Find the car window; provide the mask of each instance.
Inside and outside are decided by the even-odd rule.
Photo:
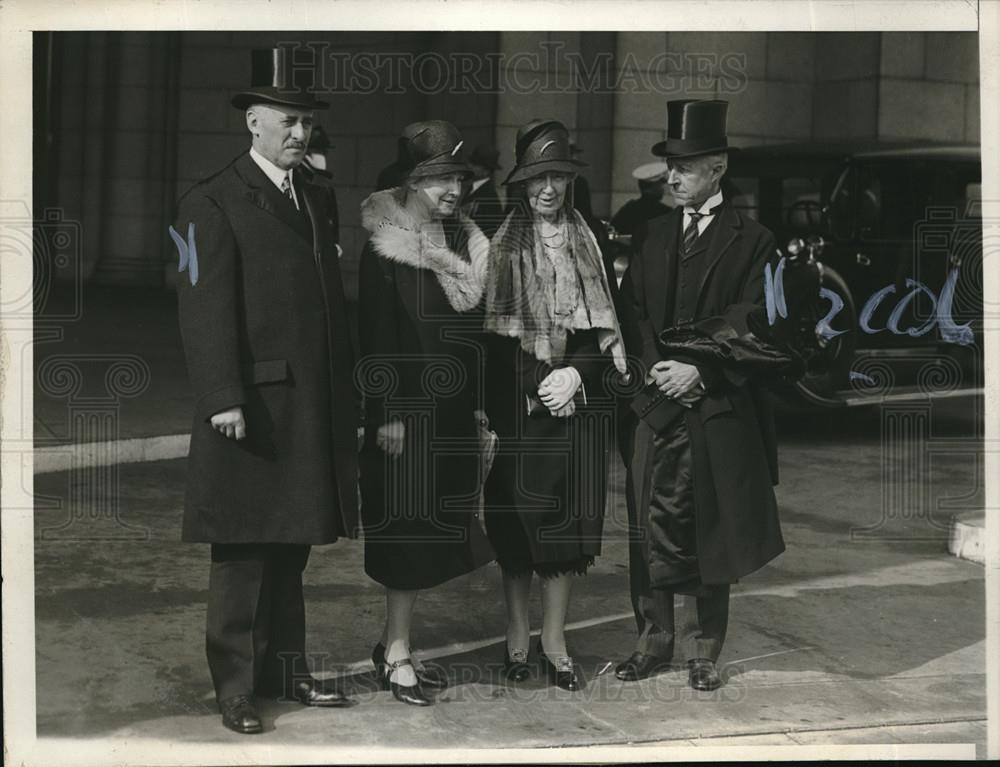
[[[808,177],[787,177],[782,181],[781,198],[782,219],[790,229],[812,232],[821,224],[822,214],[821,185],[819,179]]]
[[[854,229],[854,217],[855,183],[857,174],[855,169],[847,167],[838,176],[831,192],[829,211],[829,225],[832,236],[837,239],[846,239],[852,236]]]
[[[857,176],[858,181],[855,207],[859,234],[862,240],[900,240],[911,237],[916,211],[923,208],[923,196],[929,187],[915,182],[907,166],[899,163],[860,165]]]

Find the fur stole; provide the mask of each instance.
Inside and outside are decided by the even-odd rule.
[[[627,371],[624,344],[611,297],[599,248],[592,232],[578,211],[570,209],[567,214],[567,249],[554,260],[545,250],[530,218],[511,212],[494,236],[491,244],[490,267],[487,283],[484,329],[501,335],[519,338],[522,350],[542,361],[554,365],[562,364],[565,360],[568,333],[592,329],[597,331],[600,351],[610,355],[618,371],[624,375]]]
[[[482,299],[488,265],[489,241],[477,226],[463,214],[459,216],[459,223],[465,236],[460,238],[465,244],[461,254],[432,241],[402,205],[398,190],[391,189],[374,192],[361,205],[362,224],[371,234],[371,242],[376,252],[387,260],[415,268],[433,271],[450,305],[458,312],[466,312],[476,307]]]

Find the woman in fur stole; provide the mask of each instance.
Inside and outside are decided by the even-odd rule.
[[[600,552],[614,407],[610,383],[625,372],[625,351],[598,245],[585,221],[573,207],[570,190],[579,162],[571,158],[567,130],[560,122],[534,121],[518,130],[515,168],[504,183],[511,189],[512,210],[491,241],[484,324],[487,335],[487,409],[500,446],[485,491],[487,533],[502,569],[508,619],[505,667],[508,678],[519,681],[528,676],[529,624],[528,604],[532,573],[542,578],[543,622],[538,655],[551,680],[564,689],[577,690],[584,685],[568,652],[564,632],[573,575],[584,573]]]
[[[462,139],[453,125],[440,120],[408,125],[401,138],[410,166],[403,186],[374,193],[362,204],[362,223],[371,235],[361,255],[359,282],[361,359],[357,379],[365,398],[366,426],[360,464],[366,573],[386,588],[387,615],[383,636],[371,655],[380,679],[401,702],[428,706],[427,689],[446,687],[446,676],[410,657],[410,625],[418,592],[469,572],[495,558],[476,517],[480,487],[477,418],[481,418],[481,310],[489,243],[475,224],[458,212],[463,181],[471,170],[460,155]]]

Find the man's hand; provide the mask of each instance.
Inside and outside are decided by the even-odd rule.
[[[234,407],[211,416],[210,423],[214,429],[228,438],[240,440],[246,437],[246,426],[243,412],[241,407]]]
[[[396,457],[402,454],[405,435],[405,425],[400,421],[392,421],[379,427],[376,436],[376,444],[380,448],[388,455]]]
[[[575,367],[570,366],[553,370],[540,384],[538,390],[539,399],[550,411],[554,415],[565,408],[567,404],[572,401],[581,383],[581,376]]]
[[[648,380],[655,381],[658,389],[671,398],[680,398],[694,391],[701,383],[700,374],[696,366],[673,360],[662,360],[654,364],[649,373]]]

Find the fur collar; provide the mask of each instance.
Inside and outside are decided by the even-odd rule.
[[[378,254],[389,261],[420,269],[429,269],[434,272],[450,305],[458,312],[467,312],[479,304],[484,291],[488,261],[489,241],[478,227],[464,214],[460,215],[460,221],[468,236],[468,260],[446,247],[432,242],[401,204],[397,190],[390,189],[373,193],[361,204],[362,224],[371,234],[370,241]]]

